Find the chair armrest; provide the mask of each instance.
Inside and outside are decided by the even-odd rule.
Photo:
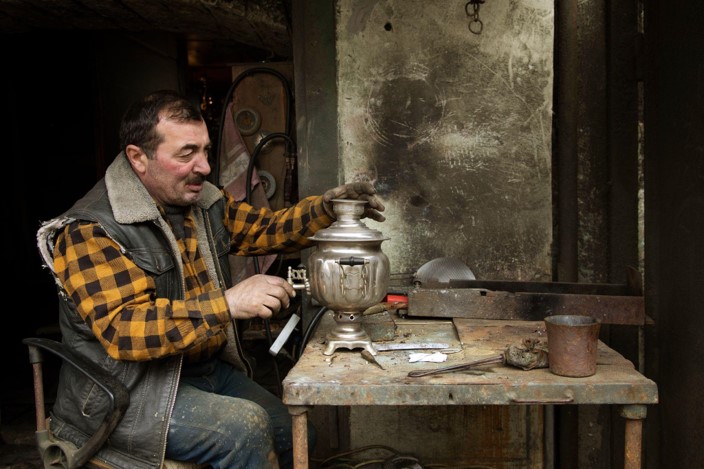
[[[81,467],[100,449],[123,417],[130,400],[129,392],[123,383],[107,373],[103,369],[74,353],[62,343],[54,340],[43,338],[24,338],[23,343],[29,347],[31,364],[43,363],[42,351],[46,351],[60,358],[65,363],[69,364],[94,383],[106,394],[109,400],[110,407],[103,421],[93,435],[86,441],[82,447],[72,451],[65,445],[54,445],[50,448],[40,448],[40,451],[54,451],[53,457],[64,457],[67,468]],[[62,454],[56,454],[57,450]]]

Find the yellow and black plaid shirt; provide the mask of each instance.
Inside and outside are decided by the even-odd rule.
[[[190,210],[184,220],[184,237],[178,240],[184,272],[186,289],[184,300],[157,299],[154,279],[128,258],[97,223],[73,222],[57,237],[54,252],[56,274],[81,315],[113,359],[139,361],[183,353],[187,362],[195,362],[212,356],[226,341],[225,327],[231,319],[223,290],[210,279],[205,264],[197,247],[194,222]],[[331,222],[322,205],[322,197],[309,197],[288,210],[275,212],[236,202],[225,192],[228,202],[224,222],[231,234],[232,254],[255,255],[277,252],[293,252],[312,244],[307,238]]]

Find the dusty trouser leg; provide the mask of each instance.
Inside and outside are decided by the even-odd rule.
[[[217,361],[216,367],[205,376],[201,377],[182,377],[182,388],[185,383],[207,391],[247,400],[249,404],[264,410],[268,418],[271,434],[269,438],[273,440],[273,445],[282,469],[293,467],[291,417],[286,406],[282,403],[280,399],[250,379],[243,373],[223,362]],[[197,412],[209,407],[201,403],[197,403],[188,407],[186,403],[186,411]],[[315,440],[314,428],[309,424],[309,447],[313,449]],[[167,455],[172,458],[168,451],[173,442],[170,429],[167,450]],[[223,409],[216,408],[212,410],[222,420]],[[176,409],[184,407],[180,402],[182,391],[180,388]],[[245,465],[233,465],[232,467],[250,467]],[[217,395],[211,397],[217,400]],[[196,410],[189,410],[195,406]],[[270,467],[263,465],[259,467]]]
[[[273,432],[268,415],[262,407],[248,400],[219,395],[201,390],[188,383],[181,384],[169,427],[166,456],[170,459],[208,464],[214,468],[240,468],[245,469],[274,468],[278,467],[273,446]]]
[[[227,378],[221,390],[223,393],[247,399],[260,405],[268,413],[274,433],[274,445],[281,469],[289,469],[293,467],[293,447],[292,420],[287,406],[276,396],[249,378],[243,373],[234,369],[228,364],[220,362],[219,370],[225,369],[229,370],[226,374]],[[315,430],[312,425],[308,425],[308,440],[309,448],[314,448],[315,440]]]

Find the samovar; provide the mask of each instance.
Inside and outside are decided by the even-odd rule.
[[[381,302],[387,292],[390,274],[389,258],[381,251],[381,243],[389,238],[384,237],[380,231],[368,228],[361,220],[368,201],[347,199],[333,199],[332,204],[337,220],[327,228],[319,231],[311,239],[317,243],[308,261],[308,273],[311,295],[322,305],[333,311],[336,324],[327,337],[327,344],[324,355],[332,355],[337,348],[355,349],[362,348],[376,355],[371,339],[361,324],[363,313],[366,309]]]

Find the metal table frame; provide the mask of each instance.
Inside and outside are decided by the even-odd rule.
[[[296,469],[308,469],[307,412],[312,406],[403,405],[571,405],[591,404],[620,405],[620,416],[625,417],[625,469],[641,468],[642,440],[642,425],[647,413],[647,405],[658,404],[657,384],[637,371],[631,362],[602,342],[598,345],[597,374],[584,378],[568,378],[555,375],[545,368],[526,371],[507,366],[501,366],[484,375],[456,373],[434,375],[420,378],[408,378],[408,372],[415,369],[445,366],[449,363],[411,363],[398,356],[383,370],[370,364],[361,358],[359,351],[341,350],[336,353],[337,357],[333,360],[323,355],[326,327],[322,322],[299,360],[283,381],[283,401],[289,408],[293,421],[294,465]],[[511,343],[530,334],[544,335],[543,321],[517,321],[462,319],[454,321],[470,336],[459,338],[465,355],[453,359],[461,361],[482,354],[496,353],[495,344],[485,338],[492,335],[502,343]],[[383,366],[392,354],[408,354],[402,351],[378,352],[377,359]],[[403,327],[413,328],[413,321],[408,321]],[[437,341],[437,337],[429,337],[429,341]]]

